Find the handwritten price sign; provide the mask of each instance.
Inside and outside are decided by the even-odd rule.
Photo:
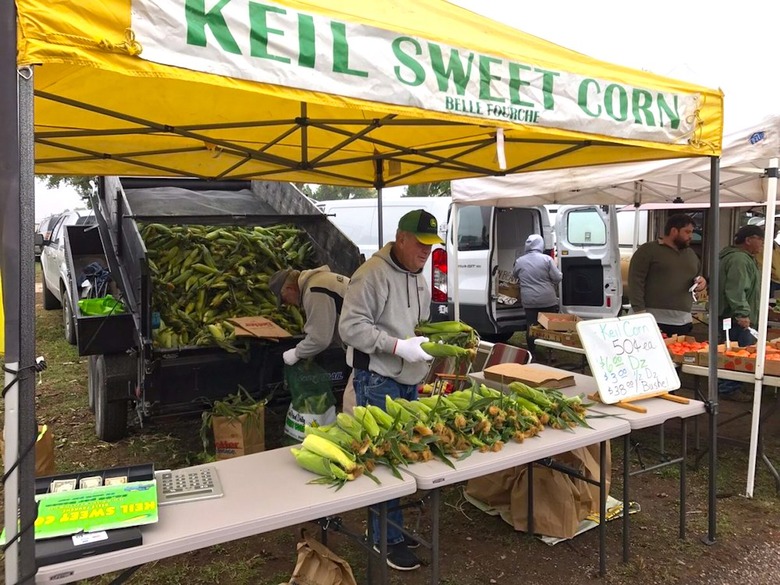
[[[582,321],[578,323],[577,329],[593,375],[597,382],[601,401],[609,404],[678,389],[680,381],[653,316],[646,313],[619,318]]]

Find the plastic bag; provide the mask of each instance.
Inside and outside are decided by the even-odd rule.
[[[78,300],[79,309],[82,315],[87,316],[106,316],[114,314],[120,314],[125,312],[123,304],[119,301],[115,299],[110,294],[103,297]]]
[[[304,425],[325,425],[333,423],[336,419],[335,400],[332,390],[330,374],[311,360],[302,360],[291,366],[285,366],[284,371],[286,387],[290,394],[291,400],[285,423],[285,434],[297,440],[304,440]]]

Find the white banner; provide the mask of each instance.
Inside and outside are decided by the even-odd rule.
[[[540,126],[629,139],[675,144],[684,143],[691,137],[699,95],[656,91],[514,61],[387,30],[296,11],[278,3],[243,0],[132,0],[132,28],[143,49],[140,57],[153,62],[240,79],[385,103],[533,126]]]

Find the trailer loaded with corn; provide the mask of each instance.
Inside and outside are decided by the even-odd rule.
[[[282,353],[299,341],[305,317],[297,308],[278,306],[268,286],[269,275],[282,268],[308,269],[328,263],[332,271],[350,276],[360,263],[360,252],[308,199],[290,184],[257,182],[209,182],[197,180],[137,179],[103,177],[97,194],[91,198],[98,225],[67,231],[66,244],[79,354],[89,356],[88,385],[90,405],[95,413],[97,437],[111,442],[126,435],[130,411],[142,422],[150,416],[197,409],[235,392],[239,384],[256,397],[284,401]],[[76,273],[85,258],[96,259],[111,273],[110,293],[121,301],[122,312],[86,316],[78,307],[85,275]],[[264,316],[294,335],[279,341],[237,336],[232,318]],[[330,373],[336,389],[345,386],[348,372],[342,349],[333,346],[315,359]]]

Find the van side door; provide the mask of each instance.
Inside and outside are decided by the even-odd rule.
[[[563,313],[575,314],[584,318],[601,318],[617,316],[621,308],[622,292],[617,215],[615,206],[560,206],[556,215],[557,251],[563,278],[560,288],[561,309]]]

